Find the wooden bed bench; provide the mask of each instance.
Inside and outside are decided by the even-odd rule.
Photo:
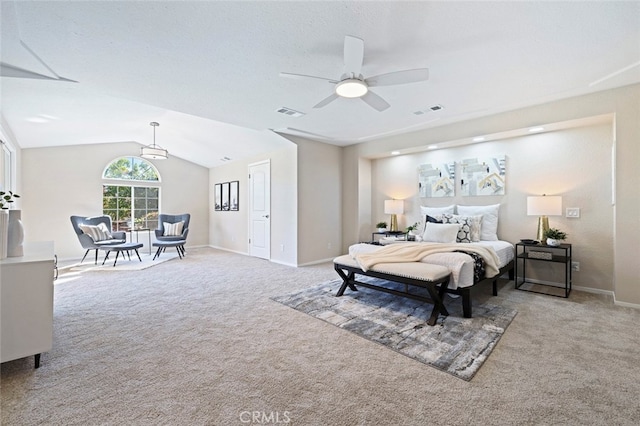
[[[431,326],[435,325],[440,314],[448,316],[448,311],[441,300],[449,283],[450,275],[448,268],[438,265],[418,262],[396,263],[385,263],[376,265],[365,273],[350,255],[344,255],[334,259],[334,268],[344,282],[335,296],[342,296],[348,286],[352,291],[357,291],[356,284],[369,288],[434,304],[427,324]],[[403,291],[356,280],[356,275],[361,275],[379,278],[406,285]],[[410,292],[409,286],[414,286],[426,289],[430,297]],[[437,285],[441,285],[438,291]]]

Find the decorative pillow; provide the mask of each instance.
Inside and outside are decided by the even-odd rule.
[[[442,217],[443,216],[439,215],[435,217],[428,215],[426,215],[425,218],[425,225],[423,228],[422,233],[423,235],[426,228],[426,224],[429,223],[443,223],[442,221]]]
[[[164,231],[163,235],[166,236],[181,236],[183,231],[184,221],[180,221],[180,222],[173,223],[163,222]]]
[[[98,242],[113,239],[113,237],[107,227],[104,223],[100,223],[97,225],[92,225],[80,224],[79,226],[82,231],[86,234],[90,236],[94,241],[94,242]]]
[[[480,242],[481,220],[482,216],[465,216],[445,214],[443,217],[443,223],[455,223],[460,224],[460,229],[457,236],[457,242],[462,243]]]
[[[497,233],[498,225],[498,216],[500,204],[495,205],[481,206],[467,206],[457,205],[457,211],[459,215],[468,216],[482,215],[481,226],[480,240],[485,241],[497,241],[498,239]]]
[[[438,224],[430,222],[427,222],[425,226],[425,231],[422,238],[424,242],[451,243],[455,243],[457,234],[460,227],[458,224]]]
[[[434,207],[420,206],[421,216],[425,216],[428,215],[434,217],[440,216],[443,214],[454,214],[455,205],[451,205],[446,207]]]

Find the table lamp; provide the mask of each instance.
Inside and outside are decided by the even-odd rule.
[[[399,214],[403,214],[403,200],[384,200],[384,213],[391,215],[390,220],[390,232],[398,232],[397,215]]]
[[[537,232],[536,239],[542,243],[545,238],[545,233],[549,228],[548,216],[553,215],[562,215],[562,196],[549,196],[543,195],[541,196],[527,196],[527,215],[532,216],[539,216],[538,219]]]

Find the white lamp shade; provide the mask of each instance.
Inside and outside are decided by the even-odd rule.
[[[529,196],[527,199],[527,215],[534,216],[557,216],[562,215],[562,196]]]
[[[385,200],[384,203],[384,213],[387,214],[403,214],[403,210],[404,206],[403,200]]]
[[[168,151],[156,145],[154,146],[146,146],[141,148],[141,157],[151,159],[168,159]]]

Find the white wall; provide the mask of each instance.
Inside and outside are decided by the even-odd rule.
[[[292,265],[297,265],[297,176],[297,148],[294,143],[283,149],[209,169],[209,183],[212,193],[215,183],[239,180],[239,211],[215,211],[213,195],[209,207],[210,225],[209,238],[211,246],[222,249],[245,254],[249,253],[248,236],[249,219],[248,214],[248,170],[249,164],[269,159],[271,166],[271,213],[270,217],[271,235],[271,261]]]
[[[73,230],[69,217],[73,215],[93,216],[102,214],[102,174],[105,167],[116,158],[139,154],[140,145],[136,143],[113,143],[92,145],[23,149],[20,173],[22,177],[22,218],[25,230],[25,241],[54,240],[55,251],[59,259],[80,259],[84,253]],[[173,214],[190,212],[191,220],[187,246],[200,246],[208,244],[209,217],[207,211],[209,203],[208,178],[208,169],[173,156],[166,160],[152,160],[162,177],[160,212]],[[147,235],[140,234],[140,241],[147,245]]]
[[[383,201],[392,197],[405,200],[405,214],[398,217],[400,229],[419,220],[425,225],[419,209],[420,205],[428,206],[501,204],[498,237],[515,243],[523,238],[535,238],[538,218],[526,215],[526,198],[530,195],[561,195],[563,199],[563,212],[565,207],[578,207],[582,210],[580,219],[569,219],[563,216],[550,216],[550,226],[568,232],[567,242],[573,244],[573,260],[581,262],[581,270],[574,273],[573,285],[613,292],[613,207],[611,201],[613,125],[612,121],[608,123],[512,138],[504,140],[374,160],[372,181],[374,190],[371,209],[375,212],[375,221],[384,219]],[[458,186],[456,197],[438,198],[419,198],[417,183],[419,165],[431,163],[435,166],[468,158],[506,155],[506,190],[504,196],[485,196],[461,197]],[[549,269],[549,264],[541,266],[532,261],[528,267],[528,277],[545,281],[558,281],[565,276]],[[456,173],[460,173],[460,167],[456,166]]]
[[[342,207],[341,198],[341,148],[331,145],[294,137],[289,137],[298,147],[298,172],[297,176],[298,188],[298,264],[302,265],[335,258],[341,254],[342,238],[342,227],[340,217]]]
[[[507,112],[491,116],[443,126],[356,145],[345,148],[342,167],[343,179],[343,222],[344,232],[343,249],[362,238],[360,218],[366,217],[366,212],[371,210],[371,204],[359,204],[359,186],[367,183],[359,182],[359,164],[362,158],[369,158],[398,149],[413,149],[445,141],[449,141],[529,127],[547,123],[553,123],[607,114],[615,114],[614,134],[616,147],[615,172],[616,205],[613,211],[613,246],[614,254],[613,287],[617,303],[640,306],[640,261],[640,244],[640,198],[637,193],[640,186],[640,173],[638,169],[640,152],[640,85],[633,85]],[[551,170],[541,163],[538,173],[543,174]],[[596,242],[591,242],[590,250],[598,250]],[[579,154],[587,156],[588,152],[576,152],[576,159],[580,158]]]

